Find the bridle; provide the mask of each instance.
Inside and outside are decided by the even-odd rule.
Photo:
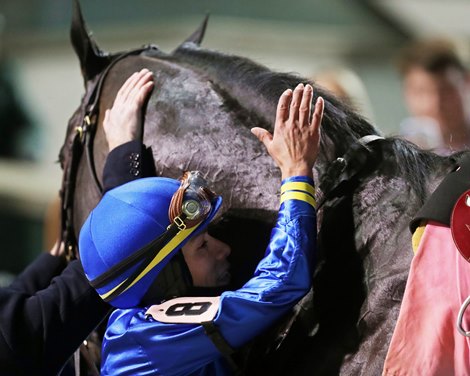
[[[73,213],[74,196],[76,185],[77,174],[80,161],[85,152],[89,172],[97,189],[101,194],[103,190],[97,174],[93,156],[93,144],[94,138],[98,124],[99,112],[99,102],[102,92],[103,84],[110,70],[120,61],[130,56],[140,55],[145,52],[149,52],[159,50],[155,45],[147,45],[123,53],[113,59],[102,73],[97,77],[89,82],[90,87],[85,97],[85,105],[81,107],[82,111],[80,118],[79,125],[75,127],[73,136],[70,142],[71,146],[67,151],[69,154],[69,158],[65,158],[62,166],[63,170],[63,175],[62,184],[60,192],[61,202],[61,241],[65,246],[66,256],[68,260],[72,259],[76,257],[76,252],[77,240],[74,232]]]
[[[372,146],[378,142],[384,140],[384,137],[377,135],[367,135],[360,138],[357,142],[353,144],[347,152],[341,157],[336,158],[328,167],[319,185],[320,191],[324,194],[319,201],[317,210],[325,204],[329,200],[335,197],[342,197],[351,191],[351,186],[357,179],[358,174],[364,170],[374,153]]]

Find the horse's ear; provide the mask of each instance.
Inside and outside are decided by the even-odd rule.
[[[178,49],[184,44],[188,42],[191,42],[200,45],[203,39],[207,25],[209,17],[209,14],[207,14],[204,19],[203,21],[196,31],[193,32],[177,49]]]
[[[108,54],[102,52],[96,44],[91,38],[87,30],[82,14],[79,2],[79,0],[73,0],[72,21],[70,32],[70,35],[73,47],[80,61],[81,69],[85,82],[93,77],[104,69],[109,62]]]

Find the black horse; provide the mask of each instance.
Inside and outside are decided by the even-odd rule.
[[[321,152],[315,168],[315,178],[319,188],[317,200],[320,204],[318,230],[320,253],[319,265],[313,281],[313,290],[279,326],[274,337],[268,333],[253,344],[248,364],[250,371],[277,374],[315,374],[380,375],[397,318],[412,256],[409,221],[443,177],[455,167],[458,156],[442,157],[418,149],[413,145],[397,138],[381,138],[376,128],[333,96],[313,84],[315,99],[319,94],[326,100],[321,139]],[[172,53],[167,54],[152,46],[124,53],[108,54],[101,51],[87,33],[79,7],[75,0],[71,34],[73,45],[80,60],[86,90],[81,104],[70,120],[61,156],[64,173],[63,201],[65,237],[72,243],[87,215],[100,198],[100,176],[108,150],[101,125],[105,108],[110,108],[118,89],[129,75],[145,67],[155,73],[155,87],[145,111],[143,141],[152,148],[157,174],[177,178],[183,170],[202,170],[224,198],[225,221],[237,229],[229,241],[234,249],[234,267],[239,277],[235,283],[242,283],[259,259],[278,205],[279,173],[263,147],[248,130],[255,125],[272,131],[277,100],[283,91],[307,80],[294,75],[274,72],[245,58],[200,48],[207,21]]]

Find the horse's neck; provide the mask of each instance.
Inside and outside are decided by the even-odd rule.
[[[275,115],[277,101],[282,92],[288,88],[292,88],[300,82],[306,83],[307,79],[302,79],[293,75],[274,73],[267,68],[247,59],[236,56],[227,55],[214,51],[201,49],[191,44],[187,44],[175,51],[174,55],[179,59],[187,63],[192,67],[200,70],[210,78],[210,80],[235,99],[245,108],[256,113],[259,116],[269,125],[273,124]]]
[[[400,174],[400,167],[397,163],[396,170],[385,174],[379,172],[373,177],[364,182],[355,195],[354,200],[354,207],[356,224],[359,230],[357,240],[359,249],[366,245],[370,252],[378,252],[374,256],[377,262],[380,258],[383,262],[388,262],[384,259],[392,258],[388,261],[393,261],[393,257],[398,256],[403,249],[411,247],[411,235],[408,226],[420,208],[446,175],[453,169],[453,162],[450,158],[436,159],[434,164],[423,168],[420,175],[413,180],[412,176]]]

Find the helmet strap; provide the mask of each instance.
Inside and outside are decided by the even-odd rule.
[[[139,305],[142,306],[148,306],[160,303],[167,300],[177,297],[186,296],[192,288],[192,277],[183,256],[182,252],[177,252],[173,258],[169,262],[162,270],[155,279],[143,297]]]
[[[172,223],[166,231],[158,238],[152,241],[130,256],[118,263],[90,282],[90,284],[93,288],[98,289],[110,283],[132,267],[140,262],[135,271],[111,292],[102,297],[104,301],[111,301],[127,289],[135,280],[164,246],[170,242],[180,230],[179,226],[175,223]]]

